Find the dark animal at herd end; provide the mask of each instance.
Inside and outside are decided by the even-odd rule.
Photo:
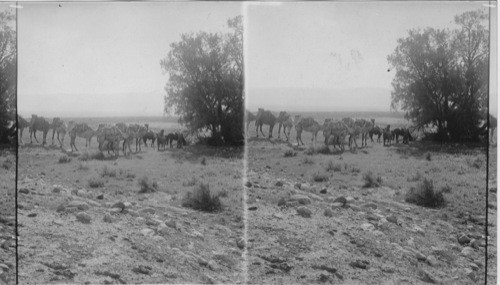
[[[390,129],[390,125],[386,125],[388,126],[383,130],[383,145],[386,146],[386,142],[390,143],[388,144],[390,145],[392,141],[392,134]]]
[[[153,147],[154,147],[155,139],[156,141],[156,136],[154,132],[152,131],[147,131],[145,135],[142,137],[143,141],[147,148],[147,140],[151,140],[151,142],[150,146]]]
[[[403,144],[407,144],[410,142],[408,141],[413,141],[413,138],[409,129],[407,127],[405,130],[404,128],[403,139]]]
[[[405,133],[404,129],[398,128],[397,128],[392,131],[392,139],[395,140],[396,143],[399,143],[399,136],[404,137],[404,133]]]
[[[374,126],[369,132],[369,136],[372,142],[374,142],[373,137],[373,135],[377,135],[377,142],[381,142],[381,137],[383,133],[382,129],[378,126]]]
[[[170,148],[173,148],[173,142],[174,140],[177,141],[177,148],[182,148],[183,145],[184,147],[187,143],[182,133],[169,133],[166,137],[167,140],[169,145],[170,145]]]

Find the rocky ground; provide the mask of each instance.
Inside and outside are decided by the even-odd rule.
[[[248,194],[248,243],[249,281],[258,284],[299,284],[322,283],[345,284],[412,284],[431,283],[454,284],[479,284],[485,282],[485,263],[488,256],[488,283],[495,284],[496,278],[496,219],[489,219],[490,237],[485,237],[486,158],[484,148],[465,148],[458,146],[439,146],[416,142],[388,147],[373,142],[357,151],[331,154],[309,153],[307,148],[298,148],[278,140],[256,139],[249,139],[246,190]],[[417,187],[425,179],[431,179],[435,190],[443,190],[447,206],[438,209],[426,208],[405,202],[405,195],[410,187]],[[365,187],[365,175],[369,172],[381,183],[380,187]],[[489,208],[490,217],[496,216],[496,202],[491,201]],[[488,243],[488,254],[484,249]]]
[[[16,280],[16,251],[15,228],[15,184],[16,158],[14,149],[2,149],[0,152],[0,161],[1,165],[0,170],[0,195],[2,196],[0,200],[0,280],[0,284],[14,284]]]
[[[85,156],[84,139],[77,139],[80,151],[72,154],[54,147],[42,147],[38,145],[23,145],[19,151],[19,182],[18,186],[19,204],[19,280],[21,284],[46,283],[124,284],[137,283],[243,283],[243,244],[241,240],[244,229],[242,201],[242,149],[226,149],[216,150],[201,146],[189,146],[185,149],[169,149],[161,151],[143,146],[143,150],[130,156],[102,160],[94,159],[82,160]],[[193,191],[201,183],[208,184],[213,195],[218,195],[224,207],[223,212],[207,213],[182,206],[182,201],[188,191]],[[141,183],[157,189],[140,193]],[[95,153],[97,148],[94,141],[89,153]]]

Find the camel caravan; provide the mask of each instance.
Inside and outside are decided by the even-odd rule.
[[[132,153],[131,145],[135,142],[135,153],[142,151],[142,142],[148,148],[147,142],[150,141],[150,147],[154,148],[155,141],[159,150],[161,145],[165,151],[165,145],[168,144],[173,148],[173,141],[177,141],[177,148],[182,148],[188,144],[182,132],[177,132],[165,134],[164,129],[157,133],[150,129],[148,124],[141,125],[137,124],[132,124],[118,123],[114,125],[104,124],[99,124],[97,129],[95,130],[86,123],[77,123],[74,121],[65,122],[59,117],[53,118],[52,123],[40,116],[32,115],[30,122],[18,115],[19,143],[24,144],[22,139],[24,129],[28,127],[30,135],[30,144],[33,144],[33,137],[37,143],[40,143],[37,137],[37,132],[42,132],[42,145],[47,145],[47,135],[52,128],[52,145],[55,145],[55,139],[57,139],[60,148],[64,148],[64,139],[67,133],[70,141],[71,152],[78,151],[75,143],[77,137],[85,139],[85,146],[87,150],[91,145],[92,138],[96,137],[100,152],[107,150],[109,155],[112,151],[118,157],[120,148],[125,156]]]
[[[326,119],[321,126],[313,117],[304,117],[297,115],[293,117],[285,111],[281,111],[277,117],[270,111],[259,108],[256,116],[247,110],[246,113],[246,124],[248,133],[250,123],[255,120],[256,132],[256,137],[259,137],[259,131],[262,136],[266,137],[262,129],[263,124],[269,126],[269,130],[268,139],[273,138],[273,130],[275,125],[278,124],[278,139],[280,139],[282,129],[287,142],[289,142],[291,129],[295,127],[297,145],[304,145],[301,136],[303,131],[307,132],[312,134],[311,141],[312,146],[316,143],[318,133],[322,131],[324,139],[324,145],[329,146],[337,147],[343,152],[347,143],[350,149],[359,148],[357,139],[361,138],[361,147],[366,147],[369,139],[374,143],[374,134],[378,143],[382,143],[381,138],[383,138],[383,145],[388,146],[394,143],[398,144],[401,140],[402,143],[407,144],[413,139],[409,128],[396,128],[391,130],[390,124],[383,128],[375,124],[375,119],[362,119],[344,118],[340,120]]]

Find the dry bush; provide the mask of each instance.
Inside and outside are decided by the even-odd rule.
[[[97,188],[105,186],[104,185],[104,180],[100,179],[102,178],[95,177],[93,177],[88,180],[89,187],[93,188]]]
[[[192,186],[196,185],[198,181],[197,181],[196,177],[193,176],[192,178],[182,183],[182,185],[186,187],[191,186]]]
[[[380,176],[375,177],[373,173],[370,171],[366,172],[368,173],[363,174],[363,178],[365,182],[364,187],[371,188],[377,187],[381,186],[382,182],[382,180]]]
[[[309,164],[311,165],[315,163],[314,160],[308,157],[304,157],[303,161],[301,161],[305,164]]]
[[[13,162],[10,158],[8,158],[2,163],[2,167],[7,170],[8,170],[12,167],[14,163]]]
[[[338,163],[334,163],[334,162],[330,160],[325,168],[327,172],[334,170],[332,171],[336,172],[340,172],[342,169],[342,165]],[[347,168],[347,163],[346,165],[346,170]]]
[[[441,207],[445,205],[445,200],[443,195],[441,191],[434,191],[433,180],[428,180],[425,178],[416,188],[414,187],[410,188],[406,194],[405,201],[411,203],[421,206],[433,208]]]
[[[71,161],[71,158],[66,155],[62,155],[61,157],[60,155],[58,162],[61,163],[67,163]]]
[[[297,152],[295,152],[292,150],[288,150],[284,153],[284,157],[295,157],[297,154]]]
[[[117,172],[116,169],[109,168],[105,165],[101,171],[101,177],[107,177],[105,176],[111,177],[115,177],[117,176]]]
[[[138,184],[140,187],[139,193],[149,193],[158,191],[158,185],[156,181],[150,181],[148,177],[147,176],[143,176],[138,180]]]
[[[329,178],[327,174],[319,173],[320,172],[315,172],[312,176],[312,180],[315,182],[324,182],[329,180]]]
[[[182,204],[183,207],[187,207],[202,211],[209,212],[217,212],[222,210],[222,204],[218,196],[210,194],[209,185],[201,183],[193,192],[187,192],[183,199]]]

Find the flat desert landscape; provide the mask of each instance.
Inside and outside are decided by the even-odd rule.
[[[137,283],[237,283],[243,282],[243,245],[242,240],[244,228],[243,211],[243,148],[212,148],[200,145],[188,145],[181,149],[168,147],[164,150],[142,144],[142,150],[137,152],[133,143],[132,154],[124,157],[122,151],[117,158],[104,151],[104,156],[99,155],[97,142],[94,136],[89,149],[85,148],[85,139],[76,137],[78,151],[70,152],[68,134],[62,150],[56,142],[53,146],[50,131],[47,140],[47,146],[41,146],[41,132],[37,133],[40,143],[30,142],[28,129],[23,134],[24,144],[19,147],[18,205],[19,225],[19,282],[23,284],[44,283],[124,284]],[[218,196],[222,204],[222,211],[209,213],[182,206],[186,195],[208,185],[211,195]],[[180,129],[179,125],[162,119],[147,121],[133,118],[111,119],[87,118],[79,120],[87,123],[95,129],[99,123],[115,124],[118,120],[127,123],[149,124],[154,131],[162,129],[168,132]]]

